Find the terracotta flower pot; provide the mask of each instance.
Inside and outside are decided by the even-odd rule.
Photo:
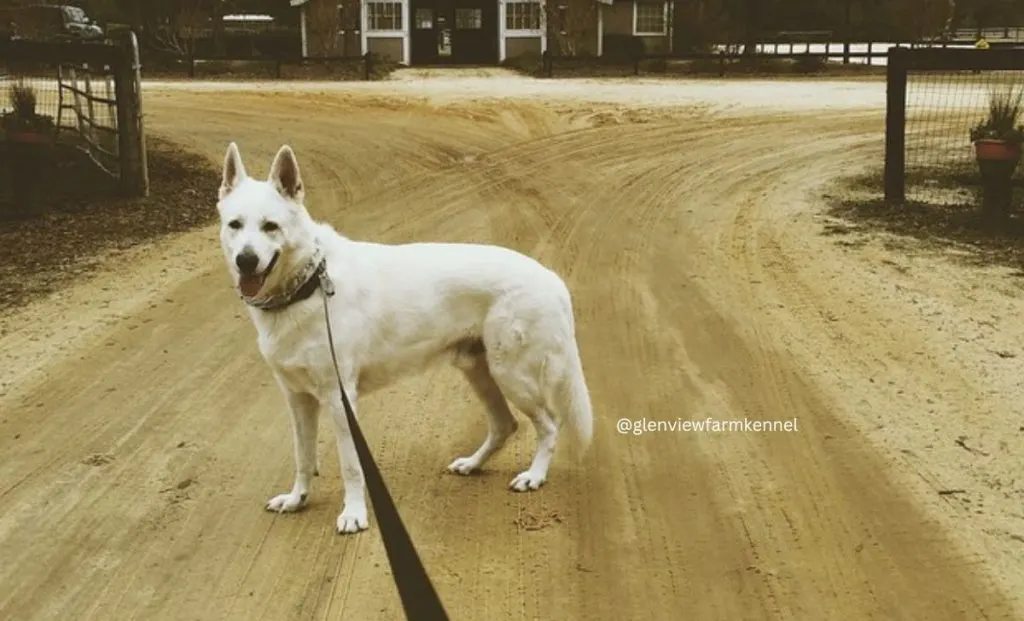
[[[6,133],[6,137],[9,142],[28,144],[40,144],[49,141],[49,134],[46,132],[41,132],[29,130],[20,130],[8,129]]]
[[[974,142],[977,160],[983,184],[982,210],[991,222],[1002,223],[1007,219],[1012,209],[1013,191],[1012,178],[1021,158],[1022,150],[1020,145],[997,139],[979,139]]]
[[[999,161],[1008,162],[1019,161],[1022,154],[1022,150],[1020,145],[1013,144],[1003,140],[1002,139],[979,139],[974,142],[977,160],[982,161]]]

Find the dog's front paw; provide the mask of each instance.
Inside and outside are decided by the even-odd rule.
[[[338,534],[348,534],[355,533],[367,529],[369,524],[367,510],[365,504],[357,504],[347,503],[343,509],[342,513],[337,517],[336,528]]]
[[[543,474],[534,473],[528,470],[517,475],[509,484],[509,488],[518,492],[524,492],[538,489],[545,482],[546,478]]]
[[[306,493],[297,494],[295,493],[288,493],[276,496],[268,501],[265,508],[269,511],[281,513],[290,512],[295,512],[301,509],[306,505],[307,497]]]
[[[480,464],[471,457],[463,457],[455,460],[447,467],[448,471],[462,475],[469,475],[478,469]]]

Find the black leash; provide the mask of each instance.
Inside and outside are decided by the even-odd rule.
[[[365,482],[393,575],[407,620],[412,621],[448,621],[449,617],[419,557],[357,422],[343,385],[333,342],[328,302],[328,298],[336,292],[322,264],[318,270],[329,346],[347,420],[364,474]]]

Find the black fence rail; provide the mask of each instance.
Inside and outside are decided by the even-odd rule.
[[[724,51],[701,53],[639,54],[594,56],[562,56],[546,52],[542,55],[542,74],[550,78],[554,77],[556,68],[587,66],[612,67],[632,67],[633,75],[640,75],[642,67],[647,63],[656,62],[662,63],[677,62],[703,63],[707,67],[714,66],[719,76],[726,76],[733,66],[740,63],[749,64],[772,60],[800,62],[817,65],[823,65],[833,58],[842,57],[846,60],[857,59],[880,59],[888,57],[888,51],[857,52],[848,50],[834,53],[824,52],[761,52],[754,54],[744,54],[732,51]]]
[[[888,58],[884,191],[886,200],[895,203],[910,201],[943,204],[966,204],[976,202],[982,184],[975,158],[970,131],[987,117],[990,99],[1005,89],[1024,87],[1024,48],[976,49],[919,49],[893,48]],[[1018,170],[1015,182],[1024,194],[1024,175]]]
[[[284,79],[288,69],[300,70],[343,66],[358,67],[361,80],[373,80],[375,69],[384,62],[371,52],[361,55],[337,55],[302,58],[297,56],[289,55],[275,57],[265,56],[195,56],[187,58],[170,59],[154,64],[164,73],[171,71],[183,74],[192,79],[220,72],[229,73],[245,67],[259,67],[267,76],[276,79]]]

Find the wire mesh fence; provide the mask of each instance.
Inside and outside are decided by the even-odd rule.
[[[990,100],[1009,90],[1024,88],[1024,70],[956,70],[952,71],[910,71],[907,78],[905,188],[908,201],[948,205],[977,204],[982,189],[982,181],[971,137],[971,130],[987,118]],[[1024,201],[1024,168],[1018,167],[1014,179],[1018,201]]]
[[[15,66],[9,67],[0,67],[0,115],[13,109],[12,88],[18,85],[23,85],[32,89],[36,95],[36,110],[38,114],[49,116],[56,121],[58,115],[60,94],[58,84],[55,78],[55,72],[48,76],[37,68],[33,71],[24,72]]]

